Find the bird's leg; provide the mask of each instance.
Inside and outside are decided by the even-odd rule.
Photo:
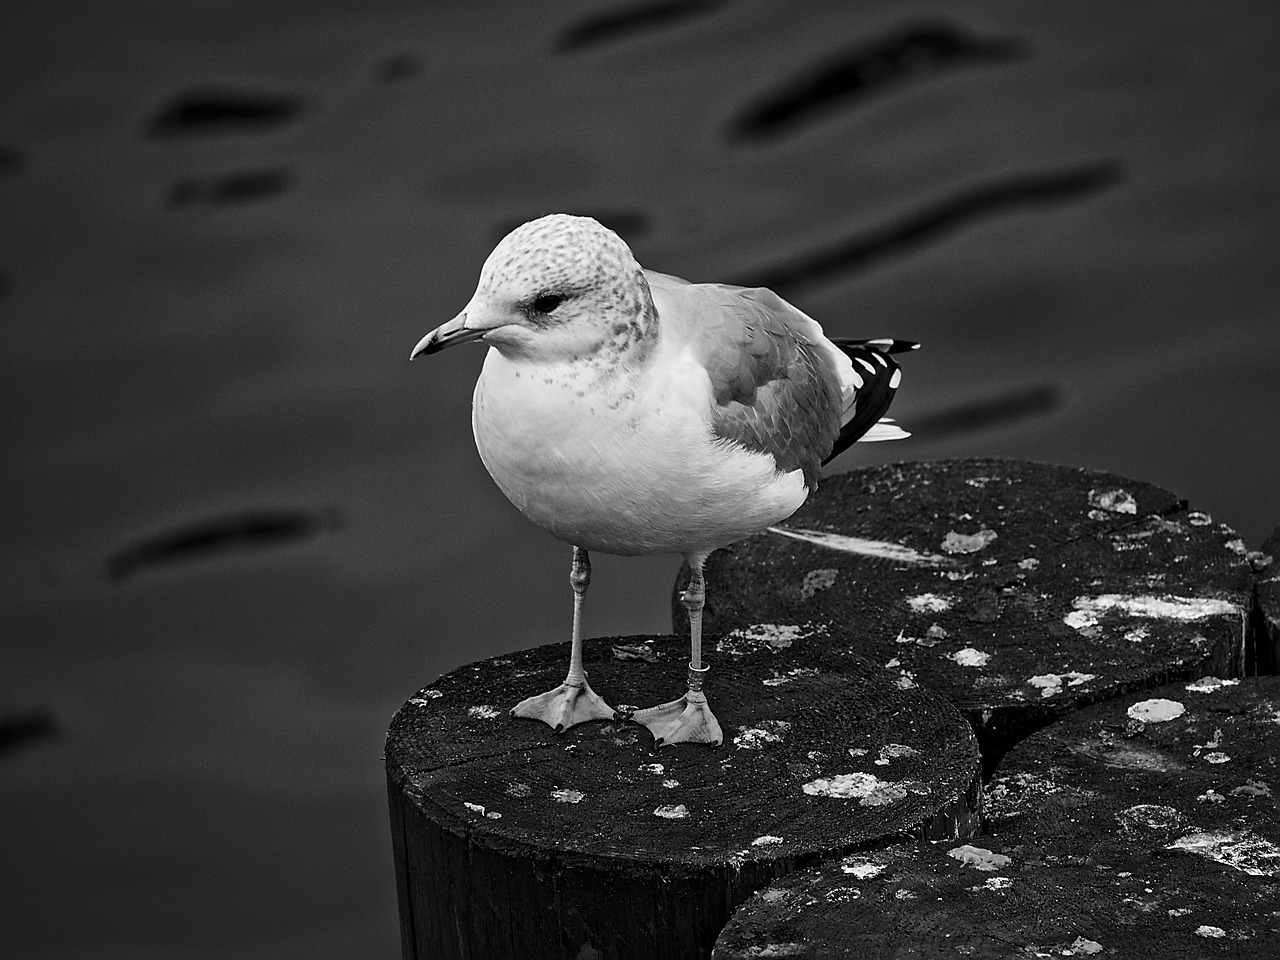
[[[570,582],[574,595],[574,608],[569,671],[563,683],[551,691],[526,699],[510,710],[511,716],[542,720],[559,733],[578,723],[593,720],[613,720],[616,713],[589,687],[582,659],[582,611],[591,576],[588,550],[574,546]]]
[[[686,693],[680,699],[635,712],[633,719],[644,725],[653,733],[657,745],[662,746],[682,742],[720,744],[723,740],[721,728],[710,707],[702,687],[707,668],[701,661],[702,612],[705,604],[705,581],[702,568],[707,554],[690,554],[685,557],[692,571],[691,580],[682,595],[682,602],[688,614],[691,634],[691,652]]]

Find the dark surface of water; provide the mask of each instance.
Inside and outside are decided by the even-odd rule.
[[[0,705],[31,738],[0,753],[0,942],[14,959],[394,957],[398,944],[380,757],[385,723],[402,700],[441,672],[474,659],[567,637],[569,549],[527,524],[491,485],[473,449],[467,416],[480,350],[406,364],[416,339],[465,304],[485,254],[511,225],[552,210],[593,214],[622,231],[645,265],[698,280],[768,280],[837,335],[918,338],[894,412],[916,437],[847,453],[833,469],[904,458],[999,454],[1097,467],[1166,485],[1258,545],[1280,518],[1277,220],[1280,9],[1268,2],[1032,5],[1020,3],[694,3],[680,16],[615,18],[612,4],[207,3],[203,4],[19,2],[0,33],[0,362],[4,503],[0,556]],[[666,631],[675,558],[597,559],[586,627],[592,635]]]

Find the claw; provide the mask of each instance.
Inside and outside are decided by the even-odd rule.
[[[525,699],[510,710],[510,716],[540,720],[551,726],[556,733],[562,733],[576,724],[596,720],[613,720],[617,714],[591,689],[585,678],[579,683],[573,683],[567,680],[551,691]]]

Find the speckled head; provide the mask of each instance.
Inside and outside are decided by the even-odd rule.
[[[475,293],[464,312],[468,329],[484,329],[482,339],[510,357],[545,360],[572,359],[640,348],[645,349],[656,335],[656,315],[647,281],[631,250],[619,236],[592,218],[554,213],[523,224],[501,240],[484,263]]]

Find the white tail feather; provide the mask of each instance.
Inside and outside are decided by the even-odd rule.
[[[859,438],[858,442],[876,442],[903,439],[911,436],[909,432],[893,424],[891,420],[885,418],[873,425],[863,436]]]

